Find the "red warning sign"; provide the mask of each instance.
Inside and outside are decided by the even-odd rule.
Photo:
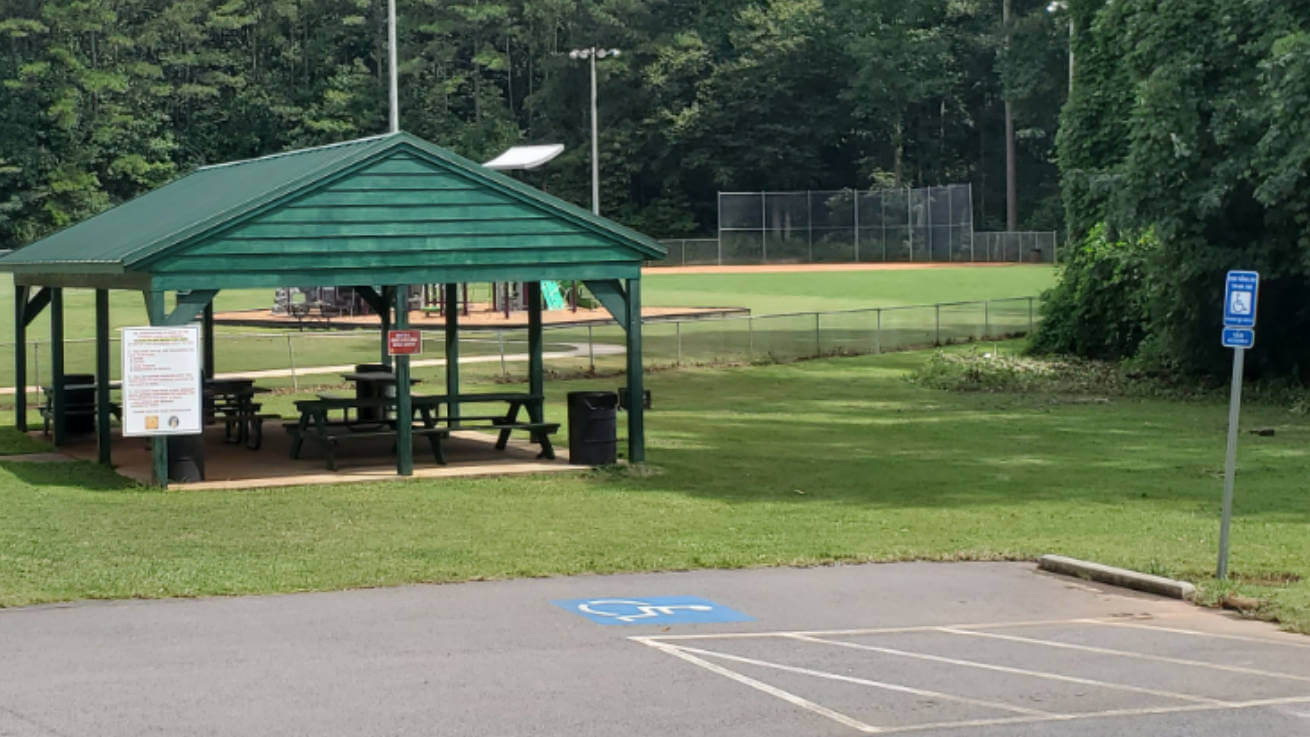
[[[422,353],[422,339],[420,330],[403,329],[405,330],[388,330],[388,355],[394,356],[403,355],[417,355]]]

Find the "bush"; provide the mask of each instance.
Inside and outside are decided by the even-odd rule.
[[[1138,238],[1112,239],[1105,224],[1099,224],[1067,255],[1058,284],[1042,296],[1043,319],[1029,344],[1032,353],[1066,353],[1093,359],[1116,360],[1135,355],[1146,336],[1149,309],[1148,276],[1151,261],[1157,250],[1155,239],[1149,232]]]

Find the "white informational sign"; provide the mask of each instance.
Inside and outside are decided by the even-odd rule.
[[[202,385],[200,331],[198,326],[179,327],[135,327],[122,329],[122,432],[123,436],[193,435],[202,433]]]

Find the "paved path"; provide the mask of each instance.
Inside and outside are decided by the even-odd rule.
[[[88,603],[0,611],[0,735],[351,735],[777,736],[900,733],[947,736],[1104,735],[1261,737],[1310,734],[1310,640],[1174,601],[1133,594],[1036,572],[1031,564],[910,564],[562,578],[244,598]],[[643,625],[640,605],[592,604],[606,622],[626,615],[638,624],[607,627],[551,601],[610,599],[642,601],[661,596],[699,596],[754,618],[751,622]]]

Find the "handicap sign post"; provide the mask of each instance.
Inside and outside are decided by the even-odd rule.
[[[1229,271],[1227,275],[1224,302],[1224,326],[1221,332],[1221,345],[1233,349],[1233,360],[1223,498],[1217,576],[1221,580],[1227,578],[1229,538],[1236,460],[1237,432],[1240,409],[1245,350],[1254,346],[1259,274],[1254,271]]]

